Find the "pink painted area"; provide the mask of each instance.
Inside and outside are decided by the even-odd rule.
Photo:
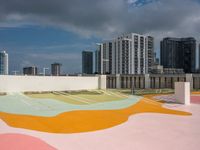
[[[37,138],[34,137],[21,134],[15,134],[9,133],[11,134],[0,134],[0,149],[3,150],[54,150],[56,149],[47,144],[41,140]]]
[[[158,100],[162,100],[166,102],[174,102],[175,104],[176,100],[176,99],[174,95],[162,95],[160,96],[155,96],[154,98]],[[196,104],[200,104],[200,96],[198,95],[192,95],[191,97],[191,101],[190,99],[191,103]]]
[[[196,104],[200,104],[200,96],[191,96],[191,102]]]
[[[192,113],[192,116],[180,116],[172,115],[154,114],[148,113],[135,115],[130,117],[128,122],[112,128],[95,132],[82,133],[74,134],[53,134],[34,131],[22,129],[14,128],[7,126],[4,122],[0,120],[0,133],[9,133],[7,132],[26,134],[39,138],[56,148],[56,149],[63,150],[69,149],[70,150],[135,150],[195,150],[199,149],[200,145],[200,132],[199,128],[200,122],[200,105],[192,104],[188,106],[180,105],[168,104],[164,107],[169,107],[172,109],[187,111]]]

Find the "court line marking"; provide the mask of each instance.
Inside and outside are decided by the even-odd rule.
[[[65,94],[58,92],[54,92],[52,93],[56,93],[64,97],[68,97],[66,98],[72,97],[70,98],[76,101],[78,101],[84,103],[90,104],[88,101],[80,100],[80,98],[77,99],[77,98],[73,96],[66,93]]]
[[[118,92],[118,94],[110,91],[108,92],[118,97],[123,98],[127,98],[130,97],[122,94],[120,94]],[[107,92],[106,90],[105,92]]]

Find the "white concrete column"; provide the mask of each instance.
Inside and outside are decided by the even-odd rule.
[[[189,105],[190,103],[190,82],[175,82],[175,95],[176,101],[182,104]]]
[[[151,88],[150,87],[150,75],[149,74],[145,74],[145,89]]]
[[[121,89],[121,79],[120,74],[116,74],[116,89]]]
[[[186,74],[186,82],[190,82],[190,89],[193,90],[193,78],[192,74]]]
[[[99,89],[106,89],[107,82],[106,84],[107,81],[106,78],[106,75],[99,75]]]

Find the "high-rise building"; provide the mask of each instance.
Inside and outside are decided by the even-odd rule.
[[[113,74],[142,74],[149,73],[154,61],[154,41],[153,37],[149,36],[146,36],[133,33],[129,33],[131,34],[126,34],[118,37],[114,39],[111,41],[106,42],[102,44],[98,44],[98,47],[96,53],[96,71],[99,73],[104,74],[108,73]]]
[[[157,58],[153,58],[157,56],[153,55],[155,54],[154,49],[154,38],[150,36],[147,36],[146,39],[146,51],[145,49],[146,55],[146,59],[145,57],[146,63],[146,69],[145,73],[147,73],[151,72],[151,70],[152,66],[156,63],[155,60]]]
[[[26,75],[37,75],[37,71],[38,71],[37,67],[33,66],[29,67],[24,67],[23,70],[23,74]]]
[[[112,68],[112,42],[108,41],[106,42],[104,42],[103,45],[103,74],[111,74]]]
[[[161,66],[162,64],[164,68],[172,68],[183,69],[185,73],[191,73],[195,72],[196,69],[195,64],[196,45],[196,41],[195,39],[191,37],[187,38],[173,38],[167,37],[162,40],[160,44],[161,54],[160,52]]]
[[[60,76],[61,74],[61,65],[63,64],[58,63],[54,63],[52,64],[51,65],[51,75],[54,76]]]
[[[8,75],[8,53],[7,55],[6,51],[2,51],[1,53],[0,51],[0,75]]]
[[[102,47],[103,47],[101,43],[100,45],[98,42],[97,46],[97,50],[95,52],[95,73],[100,74],[103,72],[101,71],[102,65],[102,59],[103,61],[102,57],[102,52],[103,54],[102,50],[103,52]]]
[[[91,51],[83,51],[82,54],[82,73],[85,74],[92,74],[93,72],[93,52]]]
[[[98,43],[97,46],[97,50],[95,52],[95,72],[99,74],[110,74],[112,69],[112,42],[108,41],[103,43]]]
[[[99,74],[103,74],[104,70],[103,72],[103,64],[104,60],[103,55],[103,44],[99,43],[97,43],[97,50],[95,52],[95,73]]]
[[[116,60],[121,67],[119,68],[116,67],[116,73],[125,74],[144,74],[149,73],[149,71],[153,64],[154,56],[154,41],[153,37],[149,36],[139,35],[140,34],[130,33],[132,34],[125,35],[121,37],[121,42],[120,44],[118,40],[118,49],[116,49],[116,50],[118,57]]]

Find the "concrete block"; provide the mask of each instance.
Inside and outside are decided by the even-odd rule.
[[[107,83],[106,76],[106,75],[99,75],[99,89],[106,89],[107,88],[107,84],[106,81]]]
[[[175,95],[177,102],[182,104],[189,105],[190,105],[190,82],[175,82]]]

